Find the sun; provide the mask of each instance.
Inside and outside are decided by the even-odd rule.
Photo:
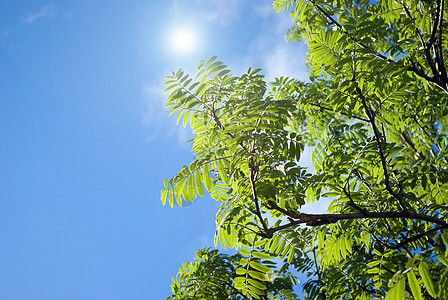
[[[181,55],[185,55],[193,53],[197,49],[198,43],[198,39],[197,32],[193,28],[182,26],[183,27],[178,27],[173,30],[170,37],[170,46],[172,51],[176,53]]]

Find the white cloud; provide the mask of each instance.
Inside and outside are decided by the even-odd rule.
[[[314,203],[307,204],[301,207],[300,210],[301,213],[318,214],[322,214],[327,213],[328,209],[328,207],[333,200],[335,200],[332,198],[322,198]]]
[[[287,30],[292,27],[292,22],[287,14],[279,14],[281,15],[272,14],[269,18],[265,17],[260,33],[255,39],[254,43],[250,47],[250,53],[256,53],[258,57],[257,60],[261,62],[264,74],[266,75],[268,81],[272,81],[276,77],[284,76],[293,77],[300,80],[307,80],[305,64],[305,60],[307,49],[304,44],[295,42],[287,42],[284,37]],[[264,10],[267,10],[267,6],[258,9],[262,14]],[[273,11],[272,6],[269,10]]]
[[[31,14],[28,15],[25,20],[29,25],[39,19],[44,18],[51,18],[55,16],[56,12],[56,7],[53,5],[46,5],[46,6],[42,8],[39,12]]]
[[[264,61],[264,69],[268,80],[271,81],[276,77],[285,76],[292,77],[303,81],[307,79],[306,70],[304,66],[305,62],[305,58],[300,48],[304,47],[299,47],[293,48],[286,45],[277,45],[272,48],[269,54],[266,55]]]
[[[326,197],[322,198],[318,201],[304,205],[300,208],[300,212],[305,213],[314,214],[318,214],[327,213],[328,207],[334,199]],[[306,167],[308,172],[313,174],[317,173],[314,167],[311,159],[314,148],[310,147],[305,147],[300,159],[299,166]]]
[[[202,15],[208,21],[212,21],[219,20],[222,24],[226,24],[239,18],[239,12],[241,11],[241,7],[243,2],[242,0],[228,0],[224,1],[220,0],[196,0],[197,5],[204,8]]]
[[[257,19],[259,30],[254,32],[253,39],[246,44],[240,46],[246,50],[244,54],[233,58],[229,61],[225,61],[229,66],[233,74],[240,75],[246,72],[249,67],[262,69],[261,73],[265,75],[268,82],[273,81],[276,77],[285,76],[295,78],[304,81],[308,80],[305,63],[307,48],[303,43],[293,42],[287,42],[285,39],[285,34],[293,25],[288,14],[276,14],[270,2],[262,4],[258,3],[248,2],[254,4],[247,8],[245,13],[252,12],[261,17]],[[236,11],[233,14],[238,15]]]
[[[284,76],[293,77],[302,80],[307,80],[305,65],[305,57],[307,50],[306,46],[302,43],[292,42],[286,42],[284,37],[287,30],[291,28],[293,24],[288,13],[276,14],[271,1],[261,2],[257,0],[194,0],[188,1],[172,0],[173,15],[181,19],[185,18],[201,20],[208,22],[218,22],[225,25],[236,22],[245,16],[251,17],[258,16],[256,20],[259,24],[257,32],[254,32],[254,38],[245,45],[241,45],[241,48],[246,49],[246,54],[240,55],[230,61],[225,61],[231,68],[233,74],[238,75],[246,72],[249,67],[256,68],[262,68],[262,73],[266,75],[268,81],[272,81],[275,77]]]
[[[155,81],[153,82],[143,84],[141,90],[143,100],[144,110],[142,117],[144,124],[153,131],[147,136],[146,140],[150,141],[159,137],[162,135],[169,136],[173,136],[176,138],[179,145],[187,146],[186,142],[194,137],[189,127],[185,128],[180,124],[176,126],[176,113],[169,117],[169,109],[165,107],[168,94],[163,94],[164,87],[162,81]]]
[[[263,2],[260,4],[255,6],[254,9],[257,14],[263,18],[266,18],[275,14],[275,10],[273,9],[272,2],[268,1],[269,2]]]
[[[202,20],[209,22],[214,21],[218,21],[223,24],[227,24],[238,19],[242,11],[242,5],[248,1],[246,0],[195,0],[187,1],[177,0],[173,0],[172,4],[175,15],[180,16],[186,16],[197,15]]]

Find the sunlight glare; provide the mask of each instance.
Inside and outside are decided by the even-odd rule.
[[[194,30],[190,28],[186,27],[179,27],[172,32],[171,36],[170,45],[172,49],[175,53],[185,55],[190,54],[196,50],[198,41],[197,40],[197,36]]]

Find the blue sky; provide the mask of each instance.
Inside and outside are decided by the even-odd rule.
[[[70,0],[62,1],[18,0],[14,1],[0,0],[0,135],[2,139],[0,150],[0,299],[16,300],[21,299],[162,299],[170,295],[171,278],[175,275],[182,262],[191,260],[198,248],[213,245],[214,220],[218,205],[206,196],[189,207],[177,208],[163,207],[159,198],[164,179],[172,176],[193,158],[186,140],[192,137],[189,130],[177,126],[164,107],[163,82],[166,75],[179,68],[192,72],[200,60],[216,55],[238,75],[250,67],[261,67],[268,78],[285,75],[306,79],[304,60],[306,48],[300,43],[285,43],[284,34],[291,24],[288,15],[276,15],[270,1],[250,0],[169,0],[161,1]],[[179,54],[171,48],[169,41],[174,29],[187,26],[195,29],[198,36],[196,51],[189,54]]]

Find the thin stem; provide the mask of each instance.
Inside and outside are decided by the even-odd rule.
[[[342,115],[348,117],[348,114],[343,112],[337,111],[334,110],[328,107],[323,106],[323,105],[312,103],[306,103],[308,104],[315,107],[325,110]],[[360,117],[352,115],[351,118],[357,119],[357,120],[365,122],[369,122],[369,120],[365,118]]]
[[[388,171],[387,166],[386,157],[384,153],[381,145],[380,134],[378,129],[375,123],[375,118],[373,113],[367,103],[367,100],[358,86],[356,86],[356,90],[363,106],[366,114],[371,124],[374,134],[375,139],[379,153],[382,166],[384,175],[384,181],[386,189],[399,203],[402,209],[406,211],[407,209],[403,202],[402,196],[394,191],[392,189],[390,185],[390,180]]]
[[[410,138],[405,132],[402,132],[401,134],[405,141],[417,154],[420,158],[420,159],[425,160],[426,158],[426,156],[418,151],[415,147],[415,145]]]
[[[250,168],[250,181],[252,192],[252,194],[256,209],[255,213],[262,225],[263,229],[266,234],[268,238],[271,238],[272,236],[267,227],[266,223],[265,223],[261,214],[260,207],[256,191],[255,184],[258,172],[251,167]]]

